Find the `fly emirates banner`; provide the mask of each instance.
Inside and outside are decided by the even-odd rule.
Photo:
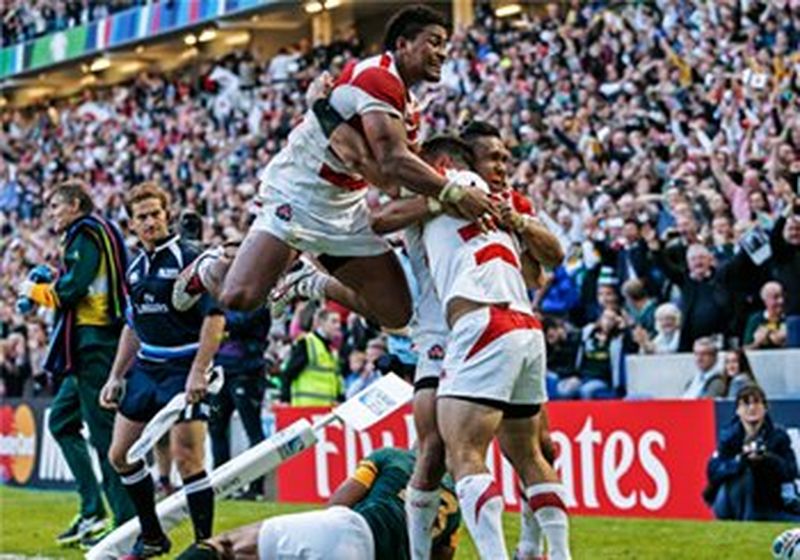
[[[589,515],[707,519],[713,516],[700,496],[706,483],[705,466],[715,448],[715,418],[713,401],[698,401],[629,401],[557,402],[546,404],[556,454],[555,466],[566,488],[570,512]],[[383,446],[408,448],[413,444],[415,433],[411,410],[408,406],[366,432],[358,433],[337,425],[328,427],[314,448],[292,459],[279,468],[277,478],[278,500],[288,502],[325,502],[343,479],[354,472],[360,458]],[[518,482],[509,463],[502,457],[494,444],[487,457],[487,464],[501,487],[507,508],[513,510],[519,507]],[[277,428],[282,429],[302,416],[313,420],[324,415],[326,409],[285,407],[276,410]]]

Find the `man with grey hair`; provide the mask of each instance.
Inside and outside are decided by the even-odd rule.
[[[661,251],[656,253],[656,261],[668,278],[681,289],[680,309],[683,316],[683,324],[678,351],[687,352],[692,349],[694,341],[701,337],[727,333],[731,317],[732,298],[715,265],[713,256],[706,246],[699,244],[691,244],[686,253],[686,263],[687,267],[685,271],[673,265],[669,260],[664,258]]]
[[[718,348],[710,337],[701,337],[694,342],[693,349],[697,371],[693,378],[687,383],[682,397],[686,399],[709,398],[719,398],[725,396],[726,388],[724,377],[718,363]]]
[[[782,285],[774,280],[764,283],[760,291],[760,296],[764,306],[764,310],[755,312],[750,317],[744,332],[743,343],[747,348],[762,349],[782,348],[786,343],[786,320],[784,310],[784,291]]]

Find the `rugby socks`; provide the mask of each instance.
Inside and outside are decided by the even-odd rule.
[[[544,552],[543,533],[540,526],[529,505],[525,494],[524,489],[520,488],[520,518],[521,522],[519,540],[517,547],[517,554],[522,558],[544,558]]]
[[[529,486],[525,491],[528,504],[547,541],[550,560],[569,560],[571,556],[569,548],[569,528],[568,517],[565,504],[565,493],[562,483],[543,483]]]
[[[405,510],[410,544],[411,560],[430,560],[432,540],[432,528],[437,516],[440,502],[440,493],[438,489],[428,491],[415,488],[409,484],[406,488],[405,501]]]
[[[142,537],[146,541],[156,541],[164,535],[155,510],[155,490],[153,480],[144,463],[140,463],[137,469],[120,475],[120,479],[127,491],[135,507],[140,524]]]
[[[184,484],[183,488],[187,501],[195,533],[195,539],[198,541],[210,538],[212,536],[212,532],[214,509],[214,496],[210,481],[205,470],[203,470],[182,480]]]
[[[508,559],[502,527],[502,514],[504,507],[502,496],[494,481],[492,475],[488,473],[481,473],[463,477],[456,484],[456,490],[463,517],[481,558],[496,560]]]

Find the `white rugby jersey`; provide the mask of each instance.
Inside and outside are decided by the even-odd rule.
[[[423,240],[433,281],[444,310],[453,298],[460,297],[478,302],[492,304],[508,304],[511,309],[531,314],[531,307],[521,269],[521,253],[519,244],[513,235],[505,231],[499,230],[482,233],[477,224],[443,214],[425,223],[423,231]],[[488,185],[477,175],[468,171],[454,172],[466,176],[474,186],[489,192]]]
[[[329,143],[313,111],[309,110],[300,124],[290,133],[287,145],[272,159],[263,173],[261,195],[268,199],[270,189],[278,189],[285,197],[302,193],[302,202],[326,206],[328,211],[346,210],[356,200],[363,199],[368,184],[362,177],[347,170],[339,159],[328,149]],[[388,53],[349,63],[336,81],[330,96],[330,104],[355,129],[364,132],[360,117],[367,113],[377,111],[388,113],[404,120],[409,142],[416,143],[420,121],[419,104],[407,89],[398,72],[392,54]]]
[[[437,295],[432,277],[429,268],[423,242],[423,230],[421,224],[414,224],[404,230],[405,243],[410,265],[418,286],[418,292],[417,299],[414,303],[414,314],[411,325],[413,338],[416,343],[427,335],[446,336],[449,330],[441,303]]]

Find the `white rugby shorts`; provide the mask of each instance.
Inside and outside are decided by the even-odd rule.
[[[418,359],[415,372],[414,383],[416,387],[421,381],[423,384],[422,388],[430,388],[435,386],[439,379],[443,368],[447,341],[447,333],[441,333],[439,334],[428,334],[422,335],[414,340],[414,345],[418,355]],[[432,386],[429,381],[422,380],[436,380]]]
[[[326,184],[318,177],[301,171],[291,179],[291,184],[287,184],[285,173],[273,173],[269,166],[263,176],[259,194],[260,207],[251,228],[258,231],[264,231],[280,239],[297,250],[317,255],[346,256],[360,257],[380,255],[390,250],[389,244],[370,228],[370,214],[364,190],[350,191]]]
[[[532,315],[496,306],[487,306],[460,317],[451,331],[444,362],[444,372],[440,380],[437,395],[485,399],[502,403],[518,405],[536,405],[547,401],[546,384],[546,353],[544,335],[539,321]]]
[[[323,510],[276,516],[263,522],[259,531],[258,542],[258,555],[260,560],[375,560],[374,541],[370,528],[363,516],[344,506],[333,506]]]

